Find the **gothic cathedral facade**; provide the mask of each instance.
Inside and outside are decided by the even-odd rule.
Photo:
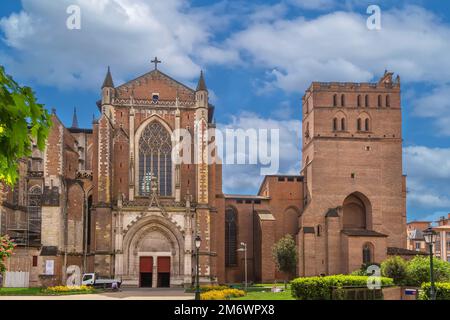
[[[215,145],[214,137],[207,133],[215,130],[214,106],[209,103],[207,86],[202,72],[195,91],[158,70],[155,64],[155,69],[116,88],[109,68],[102,87],[101,100],[96,103],[101,117],[94,120],[92,129],[79,129],[75,113],[72,127],[65,127],[53,111],[53,123],[46,149],[42,152],[33,146],[33,157],[20,161],[20,180],[14,189],[3,188],[0,221],[0,233],[10,235],[19,244],[7,270],[28,272],[31,286],[58,284],[65,281],[74,266],[83,272],[96,272],[103,276],[120,277],[127,287],[185,287],[193,285],[196,266],[195,238],[200,236],[199,261],[200,282],[205,283],[236,283],[244,280],[244,255],[237,250],[243,242],[247,247],[249,281],[264,282],[285,278],[277,270],[271,254],[274,243],[286,234],[291,234],[297,243],[299,260],[297,272],[290,276],[348,273],[368,263],[380,262],[391,254],[406,253],[406,180],[402,173],[402,133],[400,81],[387,72],[378,83],[313,83],[303,97],[302,171],[297,175],[265,176],[257,195],[231,195],[222,193],[222,166],[219,158],[208,162],[207,148]],[[180,150],[181,129],[192,134],[190,158],[198,161],[182,162],[185,150]]]

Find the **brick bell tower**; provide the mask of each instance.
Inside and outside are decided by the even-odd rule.
[[[406,180],[402,173],[402,128],[400,79],[398,75],[394,82],[392,73],[386,71],[382,78],[376,83],[312,83],[303,98],[303,128],[302,173],[304,177],[304,201],[305,209],[300,218],[301,229],[298,235],[299,255],[299,274],[303,276],[352,272],[365,264],[383,261],[386,257],[388,247],[405,247],[406,204]]]

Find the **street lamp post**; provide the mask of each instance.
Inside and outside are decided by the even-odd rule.
[[[243,242],[241,242],[240,245],[241,247],[237,250],[243,252],[244,252],[244,260],[245,278],[245,291],[247,291],[248,283],[248,277],[247,260],[247,244]]]
[[[195,300],[200,300],[200,292],[199,273],[199,251],[201,244],[201,238],[198,234],[195,239],[196,257],[196,285],[195,296]]]
[[[423,231],[424,238],[429,247],[430,263],[430,297],[431,301],[436,299],[436,291],[434,279],[433,257],[433,245],[436,241],[436,232],[430,227]]]

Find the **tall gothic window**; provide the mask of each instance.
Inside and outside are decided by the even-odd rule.
[[[235,266],[237,263],[237,214],[235,210],[231,208],[228,208],[225,213],[225,258],[226,266]]]
[[[143,131],[139,140],[139,194],[145,196],[149,195],[151,190],[151,181],[152,177],[157,178],[158,184],[158,191],[161,196],[172,196],[172,160],[171,156],[172,148],[171,137],[170,133],[166,130],[162,124],[157,121],[152,121]]]

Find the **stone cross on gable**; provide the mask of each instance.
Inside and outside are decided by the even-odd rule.
[[[159,58],[155,57],[155,59],[151,61],[152,64],[153,62],[155,66],[155,70],[158,70],[158,64],[162,63],[163,62],[157,59]]]

